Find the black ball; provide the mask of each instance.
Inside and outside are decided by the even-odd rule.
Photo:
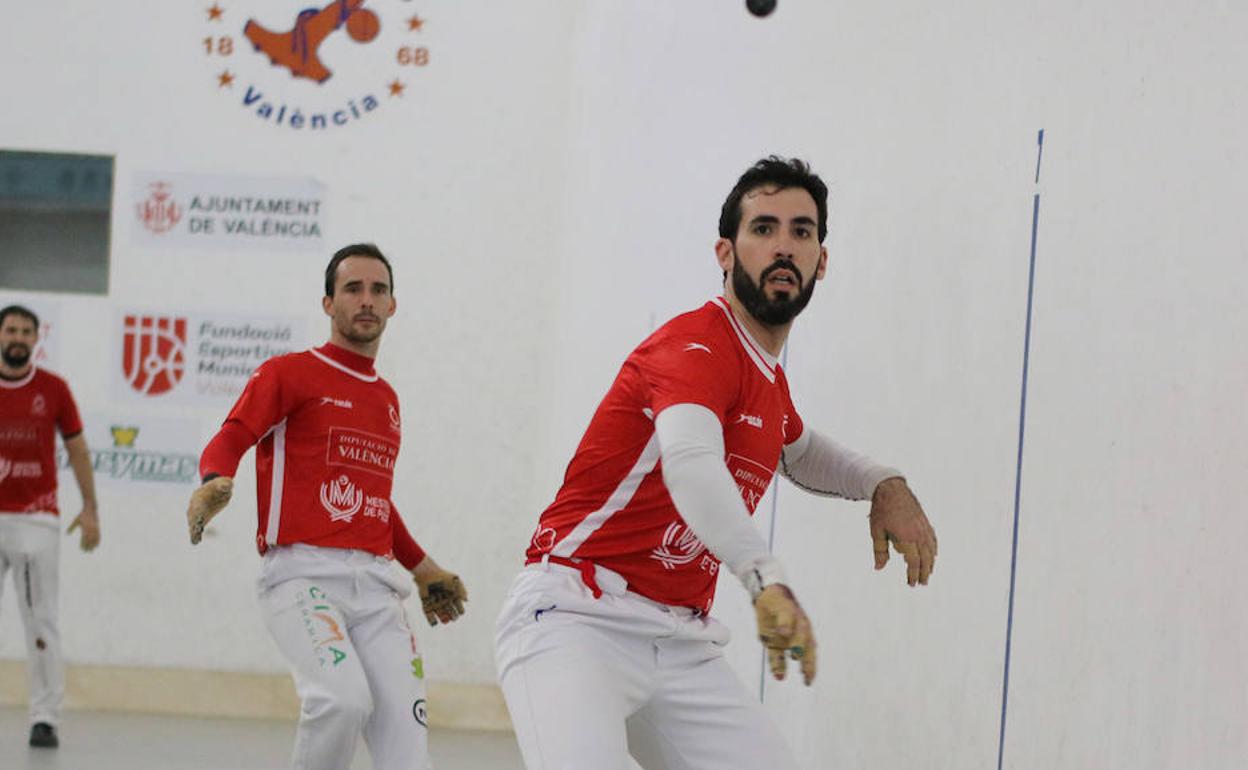
[[[746,5],[749,12],[757,17],[765,17],[771,14],[775,9],[777,4],[776,0],[747,0]]]

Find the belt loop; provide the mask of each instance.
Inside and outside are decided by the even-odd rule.
[[[583,583],[590,589],[594,599],[600,599],[603,593],[596,580],[596,568],[593,562],[585,560],[581,560],[576,563],[576,568],[580,571]]]

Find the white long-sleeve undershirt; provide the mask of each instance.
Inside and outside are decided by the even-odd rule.
[[[723,425],[713,412],[700,404],[684,403],[667,407],[654,419],[660,450],[664,483],[680,515],[706,547],[729,568],[754,596],[766,585],[786,582],[783,569],[750,519],[750,515],[724,460]],[[797,441],[783,449],[780,470],[795,484],[810,493],[854,499],[870,499],[880,481],[902,475],[896,470],[880,464],[806,428]]]
[[[725,463],[725,450],[722,423],[712,411],[701,405],[686,403],[669,406],[656,416],[655,427],[659,442],[663,480],[678,512],[702,543],[738,577],[754,596],[766,585],[786,582],[779,560],[770,554],[766,543],[750,519],[750,515]]]
[[[902,477],[901,471],[881,465],[865,455],[858,454],[807,427],[798,439],[782,450],[780,470],[796,486],[813,494],[859,500],[871,499],[878,484],[889,478]]]

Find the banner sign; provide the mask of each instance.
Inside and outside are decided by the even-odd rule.
[[[156,313],[118,310],[115,322],[116,334],[111,366],[113,396],[124,402],[194,404],[198,403],[216,405],[236,399],[257,366],[269,358],[306,349],[305,321],[297,318],[266,318],[200,314]]]
[[[183,418],[171,418],[133,413],[114,413],[84,413],[84,435],[91,454],[96,484],[198,484],[198,459],[201,427],[197,421]],[[70,473],[67,454],[62,445],[57,452],[58,467],[62,473]],[[71,483],[63,479],[62,484]]]
[[[324,252],[325,208],[325,187],[311,178],[268,178],[165,172],[139,172],[134,174],[132,188],[133,209],[135,213],[134,242],[139,246],[203,248],[261,251],[274,250]]]

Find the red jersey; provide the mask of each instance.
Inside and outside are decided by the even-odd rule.
[[[57,469],[55,457],[55,432],[59,430],[63,438],[68,439],[80,434],[83,429],[77,408],[67,384],[58,376],[33,367],[27,375],[15,381],[0,379],[0,513],[22,513],[45,512],[57,514]]]
[[[684,403],[700,404],[718,415],[723,426],[726,464],[751,514],[764,494],[779,463],[782,446],[799,438],[804,427],[791,401],[785,376],[777,361],[751,338],[722,297],[663,325],[630,354],[596,412],[567,469],[564,482],[554,502],[542,514],[526,555],[531,560],[552,556],[587,560],[624,575],[632,591],[660,602],[710,611],[719,561],[692,532],[677,511],[663,482],[654,418],[668,406]]]
[[[335,548],[357,549],[391,557],[394,540],[391,518],[399,519],[390,500],[394,466],[400,446],[400,417],[398,399],[392,388],[374,372],[372,360],[330,344],[319,348],[269,359],[257,369],[226,420],[236,420],[261,439],[256,448],[258,519],[257,546],[262,554],[269,546],[299,543]]]

